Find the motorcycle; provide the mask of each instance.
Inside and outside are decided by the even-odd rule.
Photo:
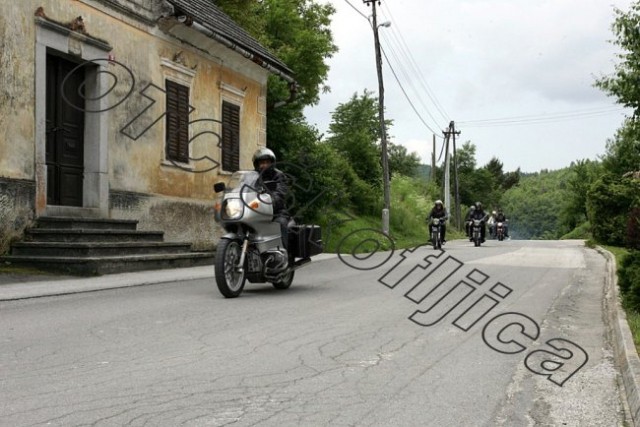
[[[442,224],[444,223],[444,220],[439,218],[431,218],[430,229],[431,242],[433,246],[434,250],[437,249],[441,249],[442,246],[441,231]]]
[[[478,219],[475,219],[471,220],[471,236],[470,241],[474,241],[474,246],[477,247],[481,246],[482,240],[482,234],[481,230],[483,225],[483,221]]]
[[[215,278],[218,289],[227,298],[237,297],[242,293],[246,280],[252,283],[264,283],[269,282],[277,289],[286,289],[290,287],[294,278],[295,270],[310,262],[312,256],[322,253],[323,248],[320,227],[316,225],[297,225],[291,220],[289,224],[289,233],[288,250],[283,246],[280,223],[273,221],[273,207],[271,197],[260,183],[260,174],[255,171],[237,171],[232,174],[227,185],[222,182],[214,184],[215,193],[221,193],[215,207],[216,221],[220,223],[226,232],[219,240],[216,250],[215,261]]]
[[[504,223],[502,222],[497,222],[496,225],[495,233],[496,237],[499,241],[503,241],[505,236]]]

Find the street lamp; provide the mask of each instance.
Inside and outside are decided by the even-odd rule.
[[[383,184],[384,206],[382,212],[382,232],[387,235],[389,234],[390,198],[390,190],[389,175],[387,142],[386,127],[384,117],[384,91],[382,71],[382,62],[378,31],[378,27],[389,27],[391,24],[388,20],[380,24],[377,23],[376,4],[376,0],[363,0],[364,3],[372,5],[372,27],[374,34],[374,43],[379,89],[379,117],[381,132],[381,149],[383,173]]]

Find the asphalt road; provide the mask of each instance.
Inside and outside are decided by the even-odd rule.
[[[460,241],[448,243],[444,254],[422,247],[412,252],[380,254],[358,261],[346,256],[345,261],[359,268],[381,264],[378,268],[357,270],[336,259],[316,262],[299,271],[291,289],[279,292],[268,285],[248,285],[240,298],[228,301],[219,294],[212,280],[201,280],[0,303],[0,426],[215,426],[226,425],[251,426],[624,426],[624,403],[602,310],[605,262],[600,254],[574,241],[491,241],[479,249]]]

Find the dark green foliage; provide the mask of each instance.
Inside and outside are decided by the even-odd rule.
[[[332,121],[329,127],[330,136],[327,142],[349,161],[357,175],[366,182],[375,187],[380,187],[382,182],[381,153],[376,143],[380,138],[380,123],[378,119],[378,106],[377,99],[371,96],[370,92],[366,91],[360,96],[354,94],[348,102],[339,105],[332,114]]]
[[[615,66],[614,76],[602,77],[596,82],[596,86],[616,98],[620,104],[634,109],[634,117],[638,117],[640,113],[640,85],[638,85],[638,74],[640,70],[640,34],[638,30],[638,22],[640,22],[640,3],[631,3],[628,13],[614,7],[616,17],[612,27],[613,32],[616,37],[613,43],[621,48],[622,52],[616,56],[622,61]]]
[[[619,282],[618,283],[626,306],[640,312],[640,251],[632,251],[624,258],[618,271]]]
[[[636,201],[636,206],[632,208],[630,213],[628,217],[627,225],[626,242],[626,246],[633,249],[640,250],[640,202]]]
[[[592,232],[595,239],[599,242],[611,245],[620,246],[624,245],[627,226],[627,220],[635,199],[640,192],[640,181],[609,174],[605,174],[596,180],[589,190],[587,196],[587,209],[589,220],[592,226]]]
[[[406,147],[399,145],[389,143],[388,146],[389,166],[390,176],[394,177],[399,175],[411,177],[417,177],[419,173],[420,161],[418,154],[414,152],[409,153]]]
[[[610,173],[621,176],[627,172],[640,170],[640,121],[629,118],[617,132],[613,140],[608,141],[606,154],[603,159],[603,167]]]
[[[525,239],[558,239],[570,230],[562,225],[559,218],[568,197],[569,190],[565,184],[570,173],[569,169],[563,169],[557,171],[529,174],[521,179],[518,185],[507,190],[502,197],[501,202],[502,207],[510,222],[510,232],[514,238]]]
[[[588,190],[602,172],[600,163],[586,159],[573,162],[570,167],[570,173],[567,180],[567,184],[569,191],[567,195],[568,197],[561,212],[560,220],[563,226],[571,230],[577,227],[581,224],[587,221],[587,212],[586,203]]]

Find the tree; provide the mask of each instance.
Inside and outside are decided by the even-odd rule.
[[[640,192],[640,180],[635,180],[631,178],[625,178],[607,173],[596,180],[590,188],[587,194],[587,211],[594,238],[598,241],[607,244],[620,246],[625,245],[628,218]]]
[[[567,183],[569,191],[567,195],[568,198],[561,213],[561,221],[564,226],[571,230],[587,220],[587,194],[594,181],[598,178],[601,168],[599,163],[586,159],[570,163],[570,174]]]
[[[616,39],[612,42],[623,50],[616,56],[622,61],[615,66],[615,72],[613,76],[604,76],[596,81],[596,86],[605,92],[617,98],[618,102],[623,105],[634,109],[633,117],[638,118],[640,114],[640,85],[638,85],[638,76],[640,72],[640,34],[638,30],[638,22],[640,22],[640,3],[630,4],[630,10],[626,12],[614,7],[616,17],[612,27]]]
[[[288,66],[293,70],[298,87],[296,99],[291,101],[289,84],[277,76],[269,76],[267,102],[269,110],[267,116],[267,144],[282,159],[284,154],[292,152],[291,144],[300,144],[291,137],[298,132],[293,128],[301,122],[302,112],[305,106],[318,102],[320,91],[328,91],[329,87],[325,85],[329,69],[325,61],[337,51],[330,29],[331,17],[336,9],[330,4],[320,4],[310,0],[216,0],[215,4],[231,17]],[[281,101],[290,101],[284,106],[275,108]]]
[[[330,137],[328,139],[328,143],[347,159],[358,176],[363,180],[376,187],[380,186],[382,178],[381,153],[377,143],[381,135],[378,117],[378,103],[376,98],[372,97],[370,92],[365,90],[363,95],[354,94],[349,101],[343,104],[339,104],[332,114],[332,121],[329,126]]]
[[[392,178],[398,175],[401,175],[409,177],[415,177],[419,174],[420,159],[416,152],[409,153],[405,146],[389,143],[388,147],[389,161],[389,166],[390,174]]]

